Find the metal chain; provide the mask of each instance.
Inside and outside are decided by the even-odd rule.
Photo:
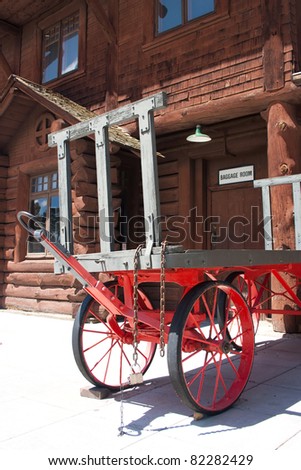
[[[138,346],[138,311],[139,307],[138,300],[138,277],[139,263],[139,259],[143,246],[144,245],[139,245],[136,249],[134,256],[134,268],[133,272],[134,276],[133,283],[133,345],[134,349],[133,354],[133,365],[137,367],[138,357],[138,352],[137,354]]]
[[[160,356],[164,358],[165,352],[165,298],[166,294],[165,283],[165,276],[166,254],[166,247],[167,243],[165,239],[161,245],[161,261],[160,268],[161,266],[160,276]]]
[[[120,427],[118,428],[119,432],[118,436],[123,436],[124,434],[124,387],[122,383],[120,386],[121,397],[120,402]]]

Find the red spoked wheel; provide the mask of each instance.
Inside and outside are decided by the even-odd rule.
[[[258,301],[258,290],[254,281],[250,279],[242,272],[232,272],[225,278],[225,282],[228,282],[235,286],[239,292],[243,295],[249,307],[252,312],[252,318],[254,330],[254,334],[256,334],[258,330],[260,318],[260,310],[259,312],[260,307],[257,305]],[[256,308],[256,311],[253,310]]]
[[[231,407],[239,397],[246,386],[252,367],[254,352],[254,332],[250,313],[247,305],[243,297],[236,288],[227,283],[218,281],[208,281],[194,286],[182,299],[175,313],[170,329],[167,354],[170,377],[176,392],[184,403],[193,410],[210,415],[219,413]],[[224,322],[221,326],[219,308],[224,308]],[[231,327],[233,322],[232,337],[228,336],[228,331]],[[240,350],[236,348],[235,344],[240,344]]]
[[[138,371],[133,369],[133,354],[134,350],[132,344],[127,344],[120,339],[110,326],[108,320],[109,312],[105,309],[89,295],[88,295],[83,302],[76,317],[73,328],[72,341],[73,352],[76,363],[83,376],[94,385],[114,390],[129,386],[129,375]],[[149,342],[142,341],[138,343],[137,356],[137,366],[142,374],[146,372],[150,365],[154,356],[157,344]],[[114,294],[118,298],[123,302],[123,287],[118,284],[118,281],[112,281],[105,284]],[[132,329],[126,318],[119,315],[116,319],[119,328],[124,332],[131,333]],[[152,310],[152,305],[140,289],[138,292],[138,303],[141,308]]]

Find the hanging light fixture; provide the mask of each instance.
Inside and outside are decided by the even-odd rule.
[[[186,138],[187,141],[192,142],[197,142],[195,143],[202,142],[207,142],[211,141],[211,137],[201,131],[201,127],[200,125],[196,125],[196,129],[194,134],[190,135]]]

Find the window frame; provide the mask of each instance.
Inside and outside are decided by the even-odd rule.
[[[196,18],[174,28],[165,31],[161,33],[157,33],[157,8],[158,0],[152,2],[148,0],[144,0],[145,19],[144,23],[145,39],[143,47],[143,51],[146,52],[160,46],[179,40],[192,33],[196,32],[229,18],[230,16],[230,0],[215,0],[215,12],[210,13]]]
[[[46,172],[40,173],[35,175],[31,175],[29,179],[29,185],[28,202],[29,212],[33,213],[32,212],[31,204],[34,199],[43,198],[47,198],[47,214],[46,218],[45,229],[50,233],[50,203],[51,197],[56,196],[59,198],[58,175],[57,169]],[[41,251],[34,252],[29,251],[30,242],[30,235],[27,240],[26,247],[26,259],[31,258],[49,257],[54,258],[45,248]],[[48,179],[48,189],[44,191],[44,187],[41,191],[34,192],[32,189],[34,179],[38,178],[40,177],[44,179],[47,175]],[[50,184],[52,187],[52,176],[56,174],[56,188],[49,187]],[[58,235],[59,233],[59,227],[58,229]]]
[[[46,17],[38,23],[38,26],[40,34],[40,82],[44,85],[53,84],[58,85],[69,80],[73,80],[74,78],[84,74],[85,70],[86,54],[86,19],[87,13],[86,2],[83,0],[75,0],[70,5],[66,6],[55,13]],[[58,23],[61,23],[70,16],[79,11],[79,20],[78,53],[78,65],[76,69],[61,75],[61,60],[59,60],[59,73],[57,77],[47,81],[43,81],[44,48],[43,37],[44,31],[54,26]],[[59,47],[61,48],[61,40]]]
[[[181,9],[182,23],[167,29],[163,31],[159,31],[158,14],[159,8],[159,4],[160,0],[156,0],[155,3],[155,34],[157,37],[170,31],[180,28],[184,27],[186,25],[192,23],[190,22],[198,21],[203,18],[209,15],[213,15],[216,14],[217,2],[218,4],[217,0],[214,0],[214,10],[198,16],[189,20],[188,17],[188,1],[190,0],[181,0]]]

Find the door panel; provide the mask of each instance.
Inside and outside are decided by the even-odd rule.
[[[208,238],[207,243],[208,249],[264,249],[262,211],[261,192],[250,184],[245,185],[231,185],[221,188],[217,187],[209,190],[209,207],[206,227]]]

